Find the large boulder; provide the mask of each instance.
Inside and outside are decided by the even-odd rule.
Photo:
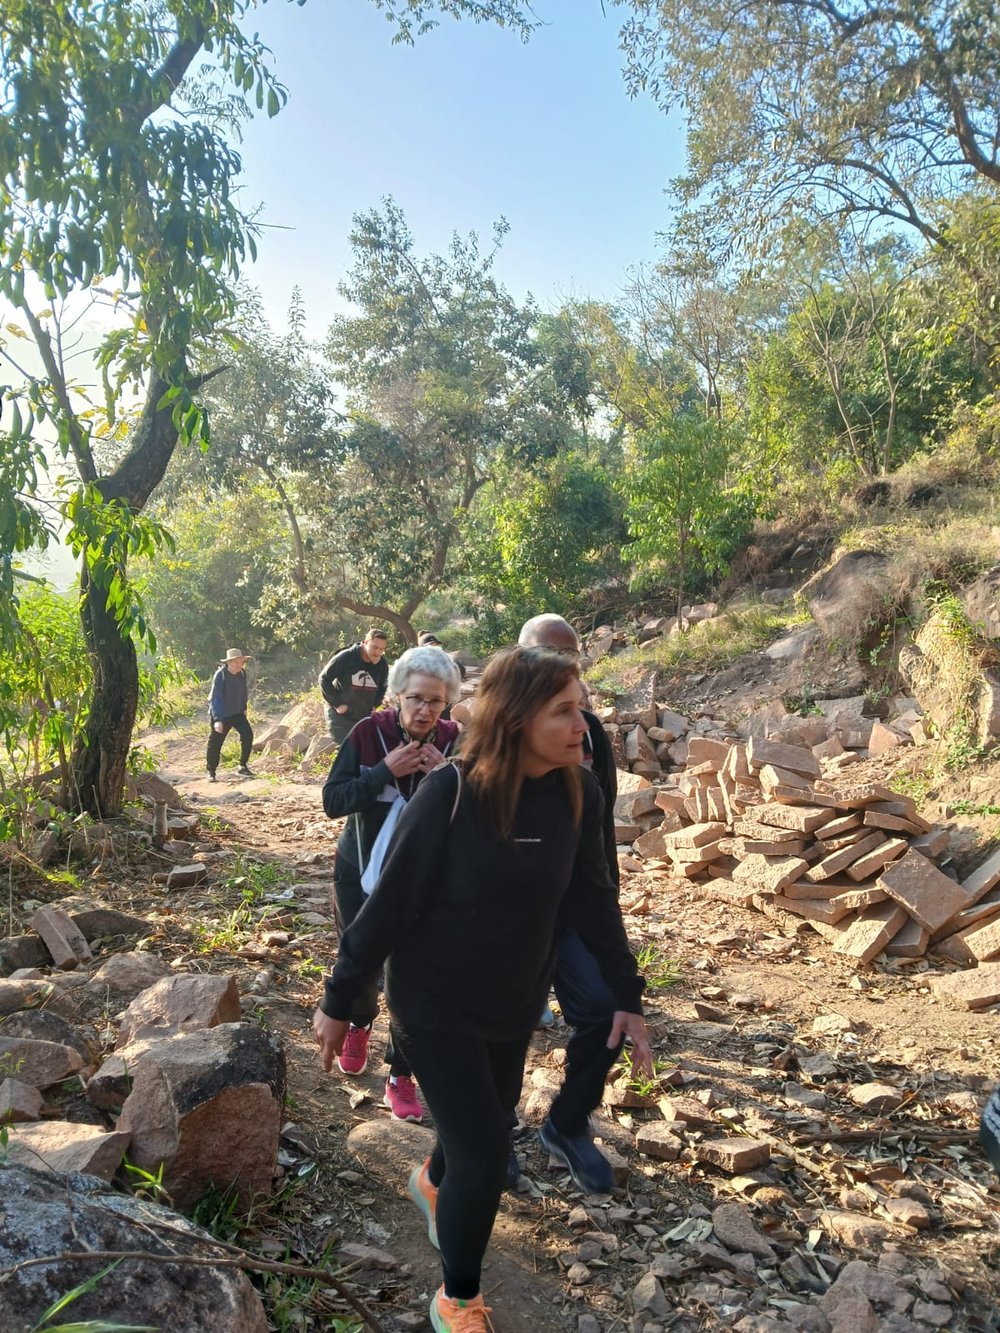
[[[879,552],[860,550],[846,553],[828,568],[810,579],[801,590],[810,611],[825,638],[846,643],[855,643],[862,637],[863,629],[871,620],[872,612],[885,604],[888,588],[886,575],[887,557]]]
[[[86,1252],[148,1252],[203,1259],[213,1253],[213,1238],[181,1215],[159,1205],[117,1191],[95,1177],[73,1173],[54,1177],[24,1166],[0,1163],[0,1270],[9,1270],[21,1262],[49,1255],[80,1255]],[[152,1326],[178,1333],[267,1333],[268,1323],[261,1301],[246,1274],[236,1269],[187,1266],[181,1262],[159,1263],[125,1260],[106,1273],[92,1290],[77,1297],[62,1313],[69,1321],[113,1321]],[[7,1333],[30,1333],[50,1305],[107,1264],[96,1256],[91,1260],[76,1257],[15,1271],[0,1287],[0,1327]]]
[[[244,1207],[257,1195],[269,1195],[276,1166],[286,1065],[279,1042],[252,1023],[226,1023],[209,1029],[179,1034],[151,1044],[131,1072],[131,1091],[123,1104],[116,1128],[131,1135],[130,1161],[154,1174],[163,1164],[163,1183],[175,1205],[191,1207],[213,1186],[222,1191],[234,1186]]]
[[[986,664],[993,653],[988,644],[962,626],[957,626],[948,614],[938,611],[933,613],[919,630],[912,645],[906,645],[899,655],[899,672],[938,734],[957,744],[963,740],[970,746],[992,746],[1000,736],[1000,676]]]

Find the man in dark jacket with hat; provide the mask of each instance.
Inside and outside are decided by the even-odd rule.
[[[248,766],[253,740],[253,731],[247,717],[248,689],[245,668],[250,656],[235,648],[229,648],[213,678],[209,702],[210,732],[207,747],[206,763],[209,781],[215,782],[223,741],[230,730],[236,729],[241,743],[240,761],[238,771],[242,776],[254,776]]]

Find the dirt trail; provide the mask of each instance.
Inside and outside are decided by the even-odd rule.
[[[925,964],[855,974],[811,932],[788,934],[765,917],[705,896],[704,888],[657,874],[625,876],[622,893],[631,937],[679,963],[679,983],[650,991],[648,1013],[657,1053],[684,1072],[684,1096],[701,1095],[721,1137],[728,1126],[772,1142],[772,1167],[764,1181],[738,1178],[683,1160],[663,1162],[635,1155],[634,1130],[649,1113],[628,1110],[600,1119],[599,1129],[630,1163],[628,1187],[606,1208],[575,1194],[567,1176],[552,1170],[528,1125],[518,1142],[524,1166],[522,1193],[505,1195],[488,1259],[485,1288],[494,1304],[497,1333],[569,1333],[589,1311],[601,1333],[633,1329],[630,1293],[656,1256],[691,1258],[668,1233],[686,1220],[706,1218],[720,1203],[740,1200],[783,1255],[808,1254],[808,1239],[825,1209],[877,1207],[903,1180],[929,1201],[930,1231],[892,1230],[889,1241],[917,1268],[939,1267],[950,1275],[955,1301],[949,1328],[972,1331],[1000,1328],[999,1188],[973,1144],[976,1100],[1000,1073],[998,1015],[955,1012],[936,1003],[920,983]],[[285,947],[267,947],[253,931],[232,946],[197,953],[197,966],[237,973],[242,989],[256,985],[252,1007],[284,1040],[288,1056],[290,1112],[319,1167],[277,1228],[293,1254],[313,1261],[331,1235],[387,1250],[397,1266],[358,1274],[360,1288],[389,1329],[416,1328],[439,1271],[419,1216],[405,1196],[405,1162],[418,1159],[414,1143],[381,1106],[385,1015],[377,1021],[369,1070],[358,1080],[322,1074],[311,1039],[311,1012],[337,944],[328,904],[338,825],[326,819],[320,805],[321,776],[301,776],[280,760],[254,758],[254,779],[239,779],[231,742],[214,785],[204,775],[204,735],[181,729],[142,738],[190,807],[208,816],[206,838],[220,851],[277,861],[295,891],[296,909],[315,913]],[[711,1291],[742,1291],[736,1275],[706,1262],[663,1284],[671,1307],[656,1326],[694,1331],[732,1328],[747,1310],[728,1314]],[[178,954],[190,958],[190,922],[224,912],[225,902],[203,890],[188,890],[171,901]],[[524,1090],[557,1076],[568,1031],[561,1023],[534,1039]],[[863,1112],[848,1098],[853,1085],[875,1080],[897,1084],[906,1092],[901,1110],[880,1118]],[[811,1300],[768,1271],[755,1283],[749,1309],[779,1315],[769,1299]],[[821,1118],[787,1100],[785,1085],[793,1079],[824,1092],[828,1103]],[[352,1127],[379,1124],[388,1149],[355,1155],[345,1142]],[[796,1064],[804,1052],[830,1056],[830,1076],[811,1080]],[[843,1260],[875,1254],[825,1237],[819,1247]],[[585,1251],[587,1278],[575,1286],[566,1274]],[[693,1009],[707,997],[721,1011],[708,1021]],[[586,1202],[589,1219],[570,1213]]]

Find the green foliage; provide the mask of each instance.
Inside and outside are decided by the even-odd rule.
[[[176,549],[140,566],[140,575],[150,615],[171,650],[204,674],[210,674],[229,644],[252,645],[256,657],[271,650],[275,641],[274,623],[262,611],[271,585],[279,578],[286,556],[272,501],[264,486],[247,483],[231,495],[219,494],[212,502],[186,491],[171,506],[171,521]]]
[[[959,800],[951,804],[953,814],[979,817],[1000,815],[1000,805],[992,803],[979,803],[969,800]]]
[[[232,185],[241,163],[221,131],[246,96],[272,116],[283,106],[286,91],[270,76],[261,40],[240,30],[247,0],[125,0],[111,7],[82,0],[9,0],[0,29],[0,63],[8,75],[0,86],[0,295],[16,312],[0,342],[7,430],[3,481],[13,483],[0,513],[0,639],[10,638],[18,605],[13,556],[33,541],[44,546],[59,522],[82,565],[80,606],[87,650],[94,666],[87,724],[74,740],[72,798],[78,807],[106,816],[116,814],[138,698],[137,641],[152,652],[156,645],[127,565],[135,555],[151,556],[170,542],[163,528],[141,514],[179,442],[208,442],[208,420],[196,397],[200,380],[189,373],[189,355],[233,310],[233,282],[253,247],[252,226],[240,211]],[[188,114],[187,77],[201,51],[236,91],[216,118],[200,97],[199,114]],[[106,301],[113,323],[81,378],[70,355],[73,325],[99,301]],[[105,471],[98,462],[104,442],[125,446],[116,467]],[[39,489],[53,495],[43,519],[27,512]],[[34,363],[21,353],[20,341],[32,342]],[[96,382],[104,388],[101,400],[88,387]]]
[[[581,609],[590,590],[616,576],[621,577],[620,548],[625,535],[618,499],[606,468],[598,461],[571,451],[528,471],[518,468],[506,470],[478,497],[467,526],[463,551],[463,578],[478,625],[477,645],[488,648],[515,638],[522,623],[541,608],[570,616]]]
[[[860,0],[849,6],[803,5],[794,0],[618,0],[630,13],[622,33],[629,90],[647,89],[664,109],[683,106],[688,126],[688,172],[674,186],[714,239],[755,250],[794,212],[828,216],[838,213],[875,215],[935,236],[933,205],[954,181],[998,180],[997,144],[1000,140],[996,86],[1000,45],[1000,13],[986,0],[959,7],[908,0],[890,7],[881,0]]]
[[[43,582],[32,582],[22,594],[12,622],[18,631],[18,648],[0,651],[0,822],[0,836],[22,837],[27,815],[35,810],[38,794],[28,782],[54,765],[63,804],[72,786],[68,758],[87,719],[92,674],[75,597],[60,594]],[[155,725],[165,721],[164,690],[184,679],[184,673],[168,654],[139,660],[138,671],[139,711]],[[130,771],[138,771],[143,759],[138,749],[131,750],[129,760]]]
[[[653,943],[648,943],[636,954],[636,962],[646,981],[648,987],[653,990],[665,989],[677,984],[681,976],[680,963],[663,953],[659,946]]]
[[[415,637],[411,618],[430,592],[446,578],[465,512],[488,479],[493,462],[507,450],[527,459],[548,450],[551,420],[532,380],[538,354],[531,337],[532,310],[519,308],[491,271],[508,226],[496,224],[492,249],[483,253],[477,236],[454,237],[446,255],[417,256],[403,213],[391,199],[381,209],[355,216],[351,240],[355,262],[340,292],[358,311],[332,322],[325,349],[334,372],[347,389],[350,420],[342,438],[342,465],[315,479],[310,505],[325,514],[324,533],[315,532],[317,547],[325,557],[334,598],[345,609],[389,619],[410,641]]]
[[[622,481],[627,501],[626,520],[632,539],[624,554],[637,564],[632,581],[638,586],[668,579],[677,589],[678,614],[693,569],[702,574],[720,572],[750,529],[756,507],[746,487],[726,484],[730,460],[730,445],[724,430],[713,420],[692,412],[680,412],[637,438],[636,455]]]
[[[195,1205],[191,1213],[191,1221],[207,1230],[218,1239],[227,1242],[234,1242],[246,1224],[245,1210],[241,1208],[238,1185],[233,1184],[223,1190],[213,1185]]]
[[[123,1168],[131,1190],[137,1196],[155,1202],[169,1205],[171,1201],[168,1193],[163,1184],[164,1162],[160,1163],[155,1172],[151,1172],[130,1161],[127,1156],[123,1160]]]

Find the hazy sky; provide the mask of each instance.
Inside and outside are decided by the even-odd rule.
[[[615,297],[630,266],[655,256],[655,234],[668,220],[665,184],[684,164],[680,120],[663,116],[646,98],[630,101],[624,89],[618,40],[621,12],[596,0],[535,0],[535,11],[545,25],[526,46],[510,31],[447,19],[413,46],[391,45],[392,27],[368,0],[311,0],[303,6],[272,0],[250,17],[274,56],[274,67],[291,94],[288,106],[271,122],[261,115],[247,128],[244,143],[244,206],[263,202],[266,230],[248,279],[261,289],[271,321],[282,324],[293,284],[303,287],[311,332],[320,335],[340,302],[335,290],[349,263],[348,235],[353,213],[368,210],[390,193],[404,210],[420,253],[444,250],[452,233],[475,230],[488,242],[493,221],[503,215],[512,226],[497,267],[500,277],[518,298],[529,291],[548,309],[569,296]]]

